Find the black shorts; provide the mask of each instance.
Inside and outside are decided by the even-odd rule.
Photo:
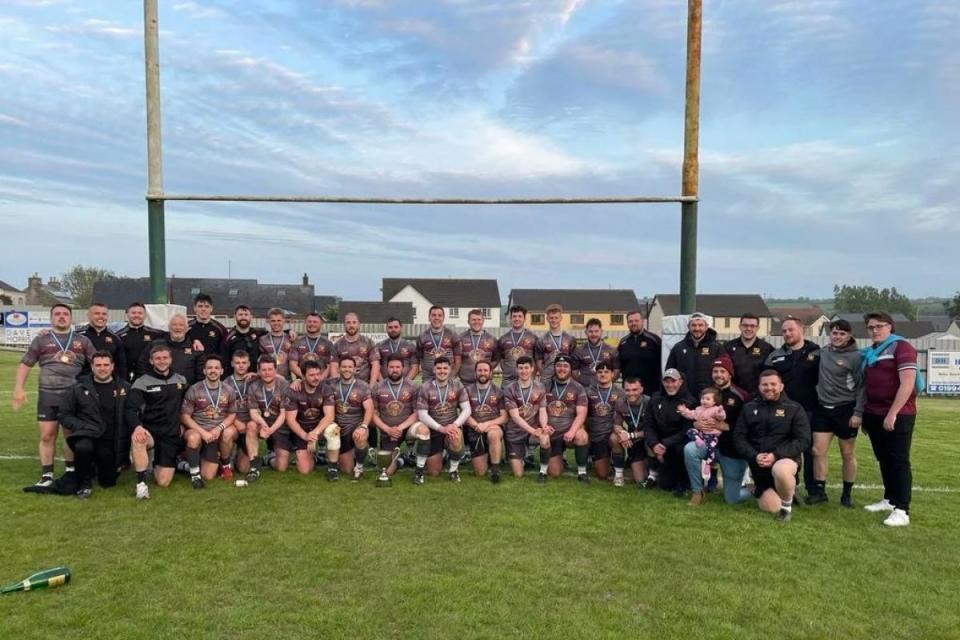
[[[154,443],[153,450],[153,464],[155,467],[176,468],[180,453],[184,450],[184,444],[183,440],[179,435],[175,436],[160,436],[150,433]]]
[[[467,445],[470,449],[473,456],[485,455],[489,453],[488,435],[480,433],[466,425],[463,429],[464,438]]]
[[[202,461],[213,463],[220,463],[219,444],[219,440],[210,443],[202,442],[200,449],[200,456]]]
[[[432,456],[443,453],[445,446],[445,435],[438,431],[431,429],[430,432],[430,446],[428,456]]]
[[[339,453],[342,454],[349,453],[355,449],[355,444],[353,438],[353,434],[360,428],[359,425],[355,427],[341,428],[340,439],[340,446]],[[368,437],[369,439],[371,429],[367,428]],[[375,429],[371,431],[376,431]]]
[[[647,450],[645,442],[641,434],[638,438],[633,440],[633,443],[627,451],[626,460],[627,463],[641,462],[647,460],[649,456]]]
[[[285,450],[291,452],[308,449],[308,444],[307,440],[301,438],[287,428],[281,428],[272,435],[275,450]]]
[[[54,391],[50,391],[40,390],[38,395],[37,410],[37,418],[38,422],[49,421],[58,421],[60,414],[60,407],[63,405],[70,390]]]
[[[519,460],[523,460],[526,458],[528,446],[527,441],[518,442],[512,441],[507,441],[506,446],[508,459]]]
[[[379,434],[381,450],[392,451],[397,448],[401,447],[401,446],[405,440],[405,437],[394,439],[381,432]],[[371,431],[379,431],[377,428]]]
[[[769,489],[775,489],[775,483],[772,474],[772,467],[762,468],[755,463],[751,462],[749,466],[755,487],[754,492],[754,496],[758,498]]]
[[[813,416],[812,431],[816,433],[833,433],[840,439],[849,439],[856,438],[859,430],[850,428],[849,422],[854,412],[854,403],[847,403],[830,408],[820,405]]]
[[[563,456],[565,450],[569,448],[571,449],[575,447],[572,443],[566,444],[563,440],[563,433],[555,433],[551,435],[550,444],[551,444],[550,455],[551,458],[561,456]]]
[[[611,450],[609,442],[609,437],[602,440],[593,441],[591,440],[589,444],[589,455],[595,460],[609,459],[611,454]]]

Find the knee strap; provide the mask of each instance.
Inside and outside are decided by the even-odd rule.
[[[323,435],[326,441],[326,446],[327,450],[339,450],[341,445],[340,438],[340,428],[336,423],[332,423],[324,429]]]

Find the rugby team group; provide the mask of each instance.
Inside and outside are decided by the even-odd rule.
[[[150,475],[156,487],[168,487],[180,468],[196,490],[220,476],[241,486],[259,480],[264,469],[311,474],[319,461],[328,481],[363,479],[369,448],[374,447],[378,485],[387,485],[404,463],[413,467],[412,481],[418,485],[445,472],[451,482],[460,482],[460,463],[468,456],[473,473],[499,484],[502,467],[519,480],[531,465],[537,484],[562,476],[569,464],[564,451],[572,449],[577,482],[589,485],[592,477],[624,488],[627,474],[636,486],[670,491],[697,507],[716,489],[731,505],[755,496],[759,507],[783,522],[791,520],[799,477],[806,488],[805,504],[827,504],[827,453],[836,436],[842,459],[841,505],[850,508],[857,469],[855,443],[861,427],[868,435],[883,478],[884,498],[864,508],[886,513],[885,526],[908,526],[912,484],[910,448],[916,413],[917,352],[895,333],[894,319],[882,311],[863,316],[873,345],[858,350],[848,321],[835,320],[824,348],[804,338],[802,322],[791,317],[782,322],[783,345],[777,349],[758,336],[759,319],[747,313],[739,321],[740,336],[722,343],[704,315],[691,314],[686,336],[671,348],[663,365],[661,338],[646,329],[642,311],[627,314],[628,334],[615,346],[605,341],[600,320],[588,320],[583,341],[561,329],[562,308],[554,304],[545,310],[549,329],[540,336],[527,328],[527,309],[509,308],[509,330],[497,338],[485,329],[483,311],[470,311],[469,329],[460,334],[446,327],[443,307],[430,308],[429,325],[415,340],[404,339],[402,322],[390,318],[385,327],[387,338],[378,343],[359,333],[360,319],[353,313],[342,318],[345,334],[333,342],[324,335],[324,319],[315,312],[305,317],[303,336],[287,328],[283,311],[269,310],[264,328],[254,327],[250,308],[237,305],[230,330],[213,318],[213,300],[202,292],[194,300],[194,316],[173,315],[165,332],[146,327],[144,304],[129,304],[126,324],[114,333],[107,328],[108,310],[102,303],[89,306],[87,326],[75,328],[69,305],[51,307],[51,329],[35,337],[18,366],[12,403],[16,411],[25,403],[25,384],[34,365],[39,366],[38,422],[41,477],[24,491],[90,497],[94,481],[111,488],[127,467],[136,474],[136,499],[150,499]],[[63,429],[65,473],[54,478],[56,439]]]

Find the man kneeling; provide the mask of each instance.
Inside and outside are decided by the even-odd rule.
[[[762,510],[777,514],[778,521],[785,522],[790,521],[796,483],[796,476],[802,452],[810,446],[811,434],[809,422],[802,406],[783,395],[784,386],[779,374],[773,370],[766,370],[760,374],[759,385],[760,396],[744,405],[734,430],[734,442],[739,453],[748,461],[755,484],[755,495]]]
[[[221,464],[228,470],[231,466],[232,449],[237,433],[233,426],[236,415],[237,393],[221,382],[223,368],[220,356],[210,355],[205,360],[203,369],[204,379],[190,387],[185,395],[181,412],[187,459],[190,468],[191,482],[194,489],[204,489],[205,482],[215,478]]]

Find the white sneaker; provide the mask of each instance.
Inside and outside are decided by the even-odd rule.
[[[883,521],[883,525],[890,527],[900,527],[909,525],[910,521],[909,515],[904,511],[895,507],[890,515]]]
[[[364,466],[355,465],[353,470],[352,479],[354,481],[358,481],[362,478],[364,470]]]
[[[623,476],[615,476],[613,482],[614,487],[623,487],[625,483],[624,484],[624,480]]]
[[[886,499],[884,499],[878,502],[866,505],[864,509],[870,512],[876,513],[877,512],[893,511],[894,509],[893,505]]]
[[[148,486],[145,482],[139,482],[136,486],[136,500],[146,500],[150,499],[150,495],[149,491]]]

